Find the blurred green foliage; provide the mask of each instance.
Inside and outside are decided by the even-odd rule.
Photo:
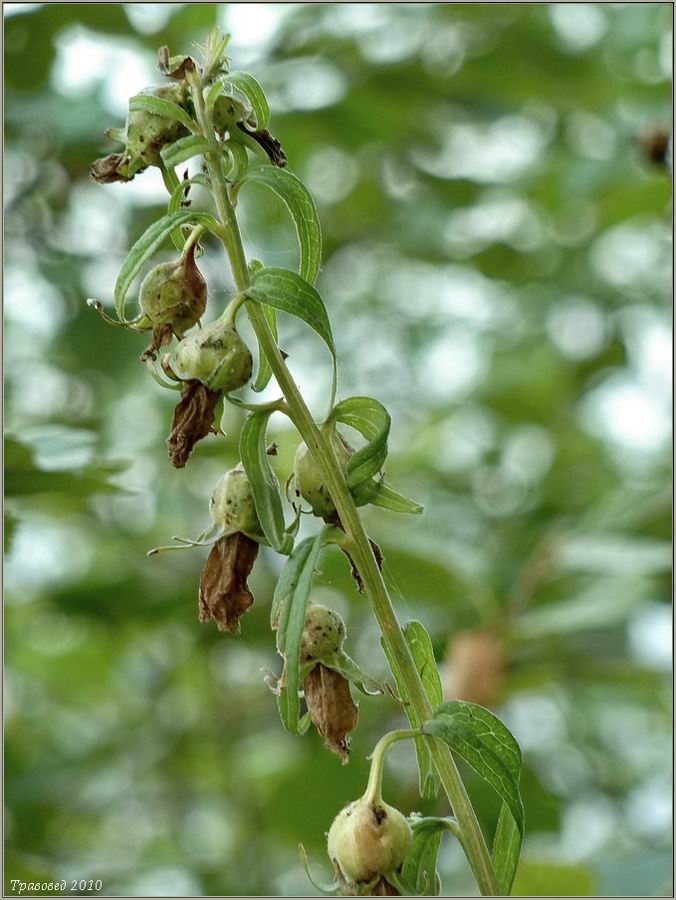
[[[478,692],[506,721],[524,748],[527,836],[516,891],[522,894],[668,894],[671,890],[669,356],[670,184],[667,170],[645,158],[639,143],[670,120],[670,6],[666,4],[491,5],[5,4],[6,496],[6,879],[102,878],[106,895],[306,894],[313,893],[296,858],[302,840],[317,868],[327,864],[323,836],[341,805],[361,794],[372,744],[402,717],[391,699],[362,697],[350,764],[343,769],[314,733],[297,740],[282,731],[264,670],[279,671],[267,610],[280,560],[263,550],[253,574],[256,603],[235,639],[196,622],[201,551],[147,560],[145,549],[206,526],[208,495],[221,472],[235,462],[241,414],[227,411],[227,441],[204,440],[184,472],[170,469],[163,447],[175,398],[150,380],[137,360],[144,341],[108,327],[84,303],[88,295],[110,304],[115,274],[130,244],[163,209],[163,187],[154,170],[130,184],[101,187],[88,182],[88,162],[107,151],[102,129],[123,123],[126,96],[161,78],[152,68],[158,45],[184,52],[216,23],[233,32],[232,62],[255,73],[270,97],[275,133],[317,199],[326,240],[320,287],[331,311],[340,359],[340,396],[368,392],[386,404],[394,419],[388,479],[427,505],[420,521],[368,510],[368,526],[385,551],[387,579],[400,614],[428,624],[449,696]],[[385,672],[375,626],[340,557],[328,554],[316,596],[339,609],[349,623],[348,651],[377,674]],[[275,200],[252,188],[242,210],[247,250],[271,265],[293,262],[293,229]],[[325,403],[329,372],[320,342],[286,321],[281,330],[293,370],[319,415]],[[444,814],[445,804],[420,801],[412,751],[396,747],[385,783],[386,798],[404,810]],[[460,848],[445,838],[441,860],[445,895],[474,891]],[[209,244],[203,263],[216,310],[231,285],[217,246]],[[467,782],[488,836],[494,830],[499,804],[468,771]],[[287,476],[298,439],[275,420],[279,477]]]

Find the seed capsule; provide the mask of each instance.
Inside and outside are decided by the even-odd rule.
[[[188,252],[177,261],[158,265],[147,274],[140,287],[139,300],[142,310],[149,318],[154,328],[170,325],[174,333],[179,337],[199,321],[205,310],[207,301],[207,285],[195,262],[193,245]]]
[[[248,535],[260,533],[261,529],[256,511],[255,505],[248,478],[243,468],[240,464],[223,475],[216,485],[210,501],[210,514],[213,521],[224,528],[227,535],[239,532]]]
[[[369,881],[399,868],[410,848],[412,837],[410,825],[401,812],[379,800],[371,800],[363,797],[344,808],[335,819],[328,834],[328,854],[345,880],[352,884]]]
[[[150,112],[144,109],[130,109],[127,116],[126,135],[126,155],[130,160],[141,159],[147,165],[159,166],[162,162],[160,152],[162,147],[175,141],[189,133],[186,127],[179,122]],[[187,109],[187,88],[183,84],[148,87],[135,96],[151,96],[170,101],[183,108]]]
[[[334,611],[320,604],[311,604],[306,611],[304,626],[301,638],[300,655],[301,660],[305,662],[321,659],[340,649],[345,637],[345,625],[340,616]]]
[[[296,452],[294,463],[294,472],[292,487],[297,497],[301,496],[312,508],[314,515],[323,518],[330,517],[335,511],[335,506],[319,469],[306,444],[302,442]],[[349,447],[336,431],[332,431],[331,438],[333,447],[341,467],[345,470],[351,451]]]
[[[187,338],[179,344],[175,354],[175,363],[178,374],[185,379],[196,379],[213,391],[229,392],[241,387],[248,382],[252,375],[253,363],[252,355],[232,323],[221,320],[217,320]]]

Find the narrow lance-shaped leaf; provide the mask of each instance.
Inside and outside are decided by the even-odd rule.
[[[172,168],[198,155],[204,154],[210,149],[210,145],[204,138],[199,135],[189,135],[174,142],[164,147],[160,150],[160,154],[165,165]]]
[[[202,224],[211,231],[218,233],[219,227],[215,219],[209,214],[192,211],[187,211],[167,215],[151,225],[136,241],[129,252],[123,264],[118,276],[114,291],[116,312],[119,318],[123,321],[126,296],[131,284],[147,260],[151,258],[174,229],[189,223]]]
[[[277,628],[277,647],[285,662],[281,685],[278,696],[278,706],[282,723],[286,729],[294,733],[299,733],[300,701],[299,697],[300,679],[299,659],[301,638],[304,625],[307,602],[322,543],[322,531],[313,538],[305,539],[296,546],[280,575],[275,589],[272,608],[272,625]]]
[[[500,889],[503,894],[508,896],[511,892],[518,865],[522,841],[522,837],[514,818],[507,804],[503,802],[494,839],[492,858],[493,865]]]
[[[233,71],[221,78],[224,93],[229,94],[228,88],[232,86],[242,95],[246,98],[251,108],[256,121],[256,130],[262,130],[267,127],[269,120],[269,107],[262,88],[255,78],[248,73],[241,71]]]
[[[323,339],[331,353],[335,358],[335,349],[330,322],[323,300],[315,288],[299,275],[287,269],[272,267],[264,267],[253,273],[252,284],[245,290],[246,296],[255,301],[266,304],[302,319]]]
[[[242,180],[241,184],[255,183],[263,185],[273,191],[286,205],[295,225],[299,246],[299,273],[309,284],[314,284],[321,264],[322,241],[320,224],[316,207],[310,193],[301,180],[289,170],[270,165],[259,165],[249,170]]]
[[[240,456],[250,484],[258,517],[264,534],[274,549],[285,554],[289,553],[293,545],[293,538],[285,532],[284,515],[277,477],[272,470],[266,450],[266,430],[271,411],[250,413],[245,423],[240,436]]]
[[[371,478],[356,486],[352,491],[353,497],[358,506],[369,504],[398,513],[413,514],[417,515],[423,513],[423,506],[397,492],[386,481],[377,481]]]
[[[421,896],[436,896],[439,892],[439,881],[436,868],[438,852],[442,836],[445,830],[457,834],[457,825],[453,819],[437,817],[426,817],[412,823],[412,840],[410,849],[402,866],[401,875],[402,885],[406,887],[408,893]]]
[[[440,700],[441,688],[430,638],[421,623],[412,620],[404,627],[404,636],[410,649],[431,705],[436,708]],[[438,793],[438,779],[433,764],[429,747],[421,737],[414,740],[419,774],[419,787],[422,798],[433,799]],[[397,658],[388,651],[385,641],[381,639],[381,643],[394,677],[396,686],[400,696],[404,696],[405,690],[399,669]],[[413,707],[409,704],[404,707],[412,728],[419,728],[423,723],[416,715]]]
[[[453,751],[463,759],[486,781],[491,785],[509,808],[521,836],[524,831],[524,813],[519,786],[522,763],[521,752],[517,742],[503,723],[483,706],[454,699],[440,705],[435,713],[434,718],[425,722],[422,731],[444,741]]]
[[[381,469],[387,456],[387,443],[391,420],[386,408],[378,401],[369,397],[351,397],[336,404],[329,417],[332,421],[339,421],[359,431],[367,440],[367,444],[352,454],[347,464],[348,486],[352,489],[374,475]]]
[[[252,384],[252,389],[256,392],[262,392],[268,384],[272,375],[272,369],[259,341],[258,348],[258,369],[255,380]],[[272,334],[276,342],[278,335],[275,309],[270,306],[264,305],[263,310]]]
[[[129,109],[133,111],[140,110],[146,111],[163,118],[179,122],[191,131],[197,131],[198,127],[196,123],[184,109],[171,101],[150,95],[141,94],[131,98],[129,102]]]

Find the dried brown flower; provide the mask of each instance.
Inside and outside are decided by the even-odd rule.
[[[213,423],[215,408],[221,392],[210,390],[199,381],[191,380],[186,383],[181,392],[181,398],[174,411],[170,434],[166,441],[166,445],[170,461],[177,469],[185,466],[195,444],[209,433]]]
[[[195,62],[190,56],[182,55],[171,57],[169,55],[168,47],[164,46],[159,49],[157,65],[161,73],[170,78],[177,80],[183,80],[186,76],[187,72],[195,69]]]
[[[259,544],[241,533],[236,533],[218,540],[211,549],[200,578],[199,597],[199,619],[203,624],[213,618],[216,622],[219,630],[236,634],[240,632],[239,618],[254,603],[254,598],[246,583],[258,553]]]
[[[127,182],[132,180],[134,176],[128,174],[128,160],[124,154],[111,154],[105,157],[97,159],[90,165],[90,174],[93,180],[101,184],[107,184],[117,182]]]
[[[319,663],[305,679],[303,685],[306,703],[313,723],[325,741],[325,746],[340,757],[343,763],[347,762],[349,751],[349,741],[346,735],[356,727],[358,716],[357,707],[352,699],[348,680],[339,673]]]
[[[278,140],[266,129],[251,132],[239,121],[236,126],[252,138],[263,148],[272,164],[281,168],[285,167],[287,163],[287,157]]]

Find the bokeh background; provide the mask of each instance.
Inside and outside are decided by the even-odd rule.
[[[90,295],[110,305],[115,276],[131,242],[162,212],[166,196],[156,169],[126,185],[97,186],[88,180],[88,162],[109,151],[102,130],[123,124],[128,96],[161,79],[153,66],[158,45],[184,53],[216,23],[232,33],[232,66],[252,70],[269,95],[275,132],[317,200],[326,249],[319,285],[332,315],[340,358],[340,396],[369,392],[394,415],[388,478],[427,507],[420,519],[367,510],[368,528],[385,550],[387,579],[402,619],[418,617],[429,626],[447,693],[488,704],[511,726],[526,755],[523,786],[528,828],[517,894],[671,894],[670,341],[671,177],[659,150],[661,130],[670,127],[671,6],[659,4],[537,5],[5,4],[5,349],[6,353],[5,880],[102,879],[106,895],[313,895],[295,849],[303,841],[318,876],[329,877],[323,837],[338,809],[363,791],[368,754],[379,735],[402,719],[388,698],[362,698],[350,765],[342,768],[313,732],[301,740],[282,732],[265,673],[280,670],[268,625],[269,601],[281,560],[263,549],[253,575],[257,601],[236,638],[197,623],[197,593],[202,551],[147,559],[147,548],[206,526],[208,496],[220,473],[234,463],[241,413],[227,412],[228,439],[202,441],[185,471],[171,469],[163,445],[176,396],[153,383],[137,359],[145,340],[105,325],[84,303]],[[348,651],[377,675],[385,672],[375,626],[340,557],[327,554],[314,597],[339,609],[349,624]],[[241,203],[247,251],[271,264],[294,265],[294,231],[279,204],[253,188]],[[326,401],[329,363],[314,336],[285,321],[282,340],[294,372],[319,415]],[[420,801],[412,752],[396,747],[386,777],[386,798],[407,812],[444,813],[445,805]],[[445,838],[440,859],[445,895],[475,891],[460,848]],[[219,248],[209,243],[202,263],[216,312],[232,285]],[[469,771],[465,774],[488,838],[495,828],[498,802]],[[298,438],[274,419],[280,478],[288,472]]]

